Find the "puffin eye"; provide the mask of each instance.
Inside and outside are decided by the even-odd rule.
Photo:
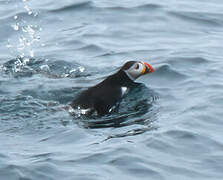
[[[139,64],[136,64],[136,65],[135,69],[139,69]]]

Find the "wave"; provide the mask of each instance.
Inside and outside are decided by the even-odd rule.
[[[132,8],[137,9],[151,10],[155,10],[163,8],[163,6],[157,4],[153,4],[152,3],[148,4],[140,5]]]
[[[201,65],[206,65],[211,62],[208,59],[200,57],[184,57],[178,56],[180,57],[172,57],[167,59],[168,64],[172,65],[170,66],[178,67],[182,69],[187,69],[187,68],[189,69],[194,67],[203,66]]]
[[[184,79],[188,76],[184,74],[183,73],[176,70],[169,64],[159,64],[159,66],[158,66],[153,74],[151,74],[151,76],[158,77],[162,79],[165,78],[163,79],[168,79],[172,81]]]
[[[91,8],[92,2],[90,1],[83,1],[85,2],[81,2],[72,4],[58,8],[52,9],[48,11],[56,13],[60,12],[76,10],[81,10],[87,8]]]
[[[200,25],[204,25],[209,27],[210,26],[217,26],[215,27],[221,26],[223,25],[222,16],[222,14],[217,14],[205,13],[197,12],[179,11],[169,11],[167,12],[170,16],[178,18],[181,20],[195,23],[199,23]]]
[[[164,7],[162,6],[157,4],[149,3],[151,4],[147,4],[132,6],[117,6],[107,7],[103,7],[103,9],[114,10],[138,10],[136,9],[143,10],[154,10],[159,9]]]

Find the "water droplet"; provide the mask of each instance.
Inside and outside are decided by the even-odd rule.
[[[25,63],[23,64],[26,64],[31,60],[28,58],[24,58],[23,62]]]
[[[78,68],[80,72],[84,72],[85,68],[80,66],[79,68]]]
[[[17,23],[14,25],[12,25],[13,29],[16,31],[20,30],[19,29],[19,24]]]
[[[71,69],[69,72],[70,74],[77,71],[75,70],[77,69]]]
[[[7,44],[6,46],[7,48],[11,48],[14,47],[10,44]]]
[[[23,27],[22,26],[22,31],[26,33],[28,31]]]
[[[30,15],[33,13],[27,5],[25,5],[24,8],[28,13]]]
[[[34,57],[34,51],[32,49],[30,52],[30,56],[33,57]]]
[[[10,43],[10,39],[6,40],[8,41],[8,44],[5,46],[8,48],[12,48],[14,46]]]
[[[41,65],[40,68],[41,70],[46,71],[50,71],[50,69],[48,65]]]
[[[24,58],[25,54],[23,53],[19,56],[22,58]]]
[[[39,35],[34,38],[35,41],[39,41],[40,40],[40,36]]]
[[[34,35],[35,31],[32,27],[31,25],[28,25],[26,29],[27,31],[30,35]]]
[[[24,8],[27,12],[28,11],[30,10],[28,6],[26,5],[25,4]]]

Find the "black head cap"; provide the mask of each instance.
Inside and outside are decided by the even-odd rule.
[[[122,67],[121,70],[125,70],[123,71],[128,70],[132,65],[133,67],[133,63],[134,64],[138,61],[130,61],[126,62]]]

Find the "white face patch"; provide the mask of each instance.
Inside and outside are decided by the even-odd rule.
[[[128,89],[127,87],[121,87],[121,97],[122,97],[127,93]]]
[[[125,72],[130,79],[134,81],[136,79],[143,74],[142,73],[142,72],[144,68],[144,64],[142,62],[138,62],[134,64],[129,68],[130,69],[125,70]]]

